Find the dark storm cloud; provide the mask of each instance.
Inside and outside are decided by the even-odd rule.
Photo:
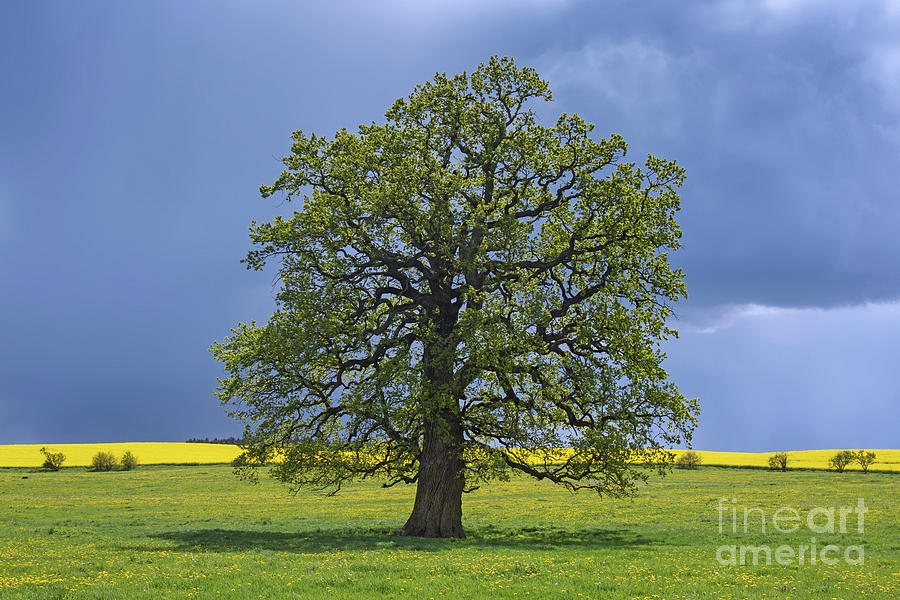
[[[897,201],[900,139],[900,14],[886,3],[728,2],[696,4],[688,10],[678,3],[508,2],[423,3],[410,1],[389,3],[337,2],[309,7],[294,3],[6,4],[0,9],[0,320],[0,442],[171,440],[238,433],[211,395],[220,370],[205,349],[238,321],[265,319],[272,309],[272,272],[248,273],[237,262],[247,250],[246,226],[292,208],[258,198],[258,186],[276,178],[293,128],[323,133],[379,119],[391,102],[437,72],[470,70],[492,54],[510,54],[549,77],[557,100],[539,113],[579,112],[602,132],[619,131],[629,142],[632,161],[650,153],[677,158],[688,170],[681,217],[685,248],[674,258],[687,272],[691,302],[678,308],[686,337],[669,348],[675,379],[708,406],[700,434],[726,425],[744,396],[771,397],[770,365],[746,350],[759,342],[749,325],[696,333],[746,304],[829,307],[900,297],[900,205]],[[859,332],[857,349],[882,348],[892,313],[881,314],[885,327],[864,327],[883,304],[823,312],[822,327]],[[714,378],[708,353],[715,346],[718,356],[740,355],[758,378]],[[814,363],[817,349],[808,327],[796,325],[799,349],[790,360]],[[787,312],[777,322],[789,330],[805,313]],[[872,370],[872,391],[882,390],[888,374]],[[811,429],[796,444],[819,444]],[[849,387],[863,371],[849,369],[844,381]],[[776,442],[748,433],[748,445]]]
[[[676,157],[689,170],[681,219],[685,232],[685,248],[678,260],[686,269],[693,304],[754,302],[784,305],[830,305],[900,297],[900,238],[893,233],[900,219],[896,190],[900,159],[898,76],[897,42],[887,34],[900,23],[900,15],[885,15],[876,3],[851,9],[800,3],[771,4],[769,9],[735,6],[684,13],[674,4],[656,6],[670,27],[648,31],[640,25],[620,28],[613,34],[593,30],[572,48],[546,51],[540,61],[563,102],[596,123],[601,131],[621,131],[631,143],[633,160],[648,152]]]
[[[829,448],[894,448],[897,444],[895,423],[900,397],[892,374],[900,351],[900,302],[822,309],[790,309],[748,305],[724,310],[700,327],[683,327],[681,339],[669,344],[667,365],[681,383],[681,391],[689,396],[702,396],[703,412],[693,441],[697,447],[734,451],[763,451]]]

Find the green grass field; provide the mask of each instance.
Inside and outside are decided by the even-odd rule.
[[[636,498],[603,500],[590,493],[573,494],[545,483],[522,479],[488,485],[463,499],[467,540],[400,539],[391,535],[409,514],[414,488],[381,489],[376,483],[356,484],[332,499],[311,492],[292,497],[281,484],[264,478],[256,487],[236,479],[227,466],[143,467],[131,472],[92,473],[76,467],[54,473],[25,469],[0,469],[0,598],[370,598],[374,597],[447,598],[871,598],[900,598],[900,476],[886,473],[770,472],[758,470],[715,468],[681,471],[641,487]],[[818,547],[864,545],[864,564],[744,565],[726,566],[716,560],[720,545],[808,546],[814,536]],[[769,520],[778,507],[794,507],[804,517],[812,507],[855,506],[861,496],[868,507],[862,535],[853,514],[848,519],[848,533],[816,534],[804,526],[794,533],[761,532],[757,512],[744,535],[741,509],[760,506]],[[737,499],[738,533],[731,533],[731,513],[724,514],[724,533],[719,534],[719,498]]]

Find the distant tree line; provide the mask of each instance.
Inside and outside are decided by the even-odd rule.
[[[217,438],[191,438],[186,440],[187,443],[202,443],[221,444],[240,445],[244,444],[244,440],[241,438],[231,437],[221,438],[215,437]]]

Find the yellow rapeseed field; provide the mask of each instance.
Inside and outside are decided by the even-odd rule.
[[[701,456],[703,465],[768,467],[768,458],[775,452],[757,453],[729,452],[697,451]],[[828,469],[828,460],[841,450],[835,449],[818,450],[788,451],[788,468],[815,469]],[[876,462],[869,466],[870,470],[895,471],[900,471],[900,450],[892,449],[875,449],[876,457]],[[857,470],[861,468],[855,463],[847,466],[847,470]]]
[[[111,452],[119,458],[125,450],[131,450],[141,464],[203,464],[228,463],[241,452],[238,446],[223,444],[184,443],[172,442],[132,442],[128,443],[52,444],[0,445],[0,467],[40,467],[44,460],[39,448],[45,446],[50,452],[63,452],[66,456],[63,467],[90,466],[91,458],[99,451]],[[704,465],[713,465],[747,467],[768,467],[768,458],[774,453],[719,452],[698,450]],[[839,449],[788,451],[788,468],[813,469],[827,469],[829,460]],[[877,460],[869,469],[885,471],[900,471],[900,450],[875,449]],[[859,465],[851,464],[846,468],[850,470],[859,469]],[[683,450],[675,450],[677,455]]]
[[[99,451],[111,452],[118,458],[128,449],[136,456],[139,464],[185,464],[196,463],[203,464],[226,463],[234,459],[240,452],[239,446],[219,444],[164,442],[132,442],[127,443],[50,444],[0,445],[0,467],[40,467],[45,460],[39,449],[45,446],[49,452],[62,452],[67,457],[62,467],[89,466],[94,455]]]

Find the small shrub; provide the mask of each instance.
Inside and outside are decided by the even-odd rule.
[[[787,471],[788,460],[788,456],[786,452],[779,452],[769,457],[768,461],[770,469],[774,470]]]
[[[872,463],[876,462],[876,456],[875,452],[871,451],[858,450],[855,456],[856,461],[860,464],[860,466],[864,473],[867,473],[869,467]]]
[[[848,465],[857,460],[857,457],[855,453],[849,450],[843,450],[834,455],[829,461],[829,466],[839,472],[843,472]]]
[[[65,461],[65,455],[61,452],[51,452],[47,451],[46,447],[41,447],[40,452],[44,455],[45,459],[42,467],[54,471],[59,471],[63,462]]]
[[[118,467],[118,459],[110,452],[101,451],[93,456],[91,463],[92,469],[95,471],[110,471]]]
[[[123,454],[121,460],[121,465],[124,470],[132,470],[137,466],[138,462],[134,454],[130,450],[126,450]]]
[[[694,469],[700,465],[702,461],[702,457],[696,452],[692,450],[688,450],[679,456],[676,461],[676,465],[680,468],[689,469]]]

